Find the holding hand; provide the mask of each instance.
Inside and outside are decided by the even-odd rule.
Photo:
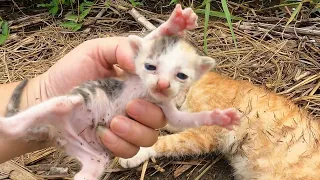
[[[128,40],[126,37],[112,37],[110,38],[103,38],[90,40],[83,43],[78,46],[66,55],[54,65],[46,72],[30,80],[23,92],[20,105],[21,111],[29,107],[56,96],[62,95],[68,92],[73,88],[89,80],[95,80],[118,75],[120,71],[115,70],[114,64],[118,64],[123,70],[131,72],[135,71],[133,60],[134,55]],[[137,99],[127,104],[127,114],[136,121],[123,116],[115,117],[110,124],[110,129],[102,128],[98,128],[98,134],[105,146],[113,152],[117,156],[127,158],[134,156],[138,151],[140,147],[152,146],[156,141],[158,137],[157,129],[163,127],[166,123],[163,113],[159,107],[149,102]],[[43,144],[29,143],[13,142],[0,142],[0,154],[2,154],[0,161],[6,161],[16,156],[49,146]],[[2,85],[4,91],[11,89],[11,93],[17,83]],[[13,146],[19,146],[16,151],[12,151]],[[3,98],[0,100],[5,104],[7,99]],[[4,108],[0,107],[2,113]],[[4,148],[4,144],[9,148]]]

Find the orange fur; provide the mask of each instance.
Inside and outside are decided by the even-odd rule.
[[[236,179],[281,180],[285,179],[300,180],[312,180],[319,179],[320,173],[320,154],[318,146],[319,132],[320,134],[319,123],[304,110],[297,107],[294,103],[283,97],[252,84],[246,81],[238,81],[227,78],[211,71],[201,78],[190,90],[182,107],[192,112],[211,110],[217,108],[225,109],[226,108],[235,107],[245,114],[241,121],[241,125],[233,131],[229,131],[225,129],[215,126],[187,129],[179,133],[160,137],[158,141],[151,149],[156,152],[155,157],[168,156],[194,155],[216,151],[220,151],[228,157],[235,170],[235,174]]]

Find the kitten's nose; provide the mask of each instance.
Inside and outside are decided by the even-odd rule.
[[[163,79],[159,79],[157,82],[157,87],[160,89],[166,89],[170,87],[170,82],[167,80]]]

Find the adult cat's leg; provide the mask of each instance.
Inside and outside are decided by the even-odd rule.
[[[182,128],[174,127],[169,124],[168,124],[164,127],[160,129],[163,130],[167,131],[171,133],[177,133],[185,130],[185,128]]]
[[[136,167],[142,163],[150,158],[155,157],[160,157],[164,156],[169,157],[176,157],[188,155],[198,155],[211,152],[217,150],[220,146],[220,135],[222,128],[216,127],[201,127],[199,128],[191,128],[177,134],[168,135],[164,136],[160,136],[158,140],[152,147],[142,148],[140,150],[134,157],[127,159],[120,158],[119,161],[120,165],[125,168],[129,168]]]

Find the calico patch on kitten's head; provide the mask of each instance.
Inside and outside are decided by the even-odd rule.
[[[129,36],[132,46],[137,49],[137,54],[135,58],[135,64],[136,72],[148,88],[151,95],[157,100],[161,101],[170,99],[174,97],[182,90],[191,86],[192,83],[200,78],[204,74],[210,70],[215,66],[215,60],[207,56],[200,56],[194,47],[178,36],[163,36],[156,39],[148,40],[132,35]]]

